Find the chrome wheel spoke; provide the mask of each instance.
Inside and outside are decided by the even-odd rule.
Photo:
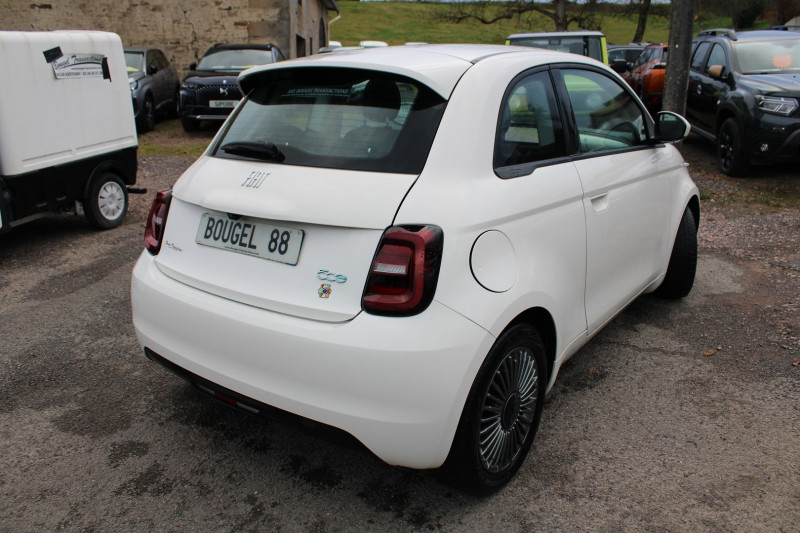
[[[538,396],[539,373],[531,350],[520,346],[506,354],[493,375],[483,402],[479,427],[479,453],[484,466],[491,472],[499,472],[511,465],[523,447],[533,424]]]

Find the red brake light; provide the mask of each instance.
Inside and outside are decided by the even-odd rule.
[[[144,238],[145,244],[145,248],[155,256],[159,253],[164,232],[172,191],[170,189],[159,191],[156,195],[151,206],[146,225]]]
[[[438,226],[417,226],[415,227],[391,227],[384,233],[372,263],[362,300],[362,308],[368,313],[382,315],[407,316],[417,314],[425,310],[433,299],[436,287],[443,246],[443,232]]]

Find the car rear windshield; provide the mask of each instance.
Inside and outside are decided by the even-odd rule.
[[[784,72],[797,72],[800,68],[800,38],[795,39],[782,39],[769,42],[742,42],[736,44],[736,55],[740,70],[744,74],[768,74]]]
[[[291,68],[266,71],[248,79],[245,88],[253,87],[215,146],[213,154],[218,157],[248,158],[275,161],[291,165],[398,173],[418,174],[422,171],[446,103],[443,98],[424,85],[410,78],[369,70],[334,68]]]
[[[251,67],[271,63],[273,62],[271,50],[237,49],[223,50],[211,53],[202,57],[197,66],[197,70],[220,71],[241,71]]]

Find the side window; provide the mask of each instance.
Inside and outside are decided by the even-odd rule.
[[[551,79],[548,72],[542,71],[528,76],[519,81],[508,91],[502,104],[495,143],[494,158],[494,168],[531,163],[562,156],[566,153],[562,131]]]
[[[712,49],[705,66],[704,72],[708,72],[708,68],[715,65],[721,65],[727,67],[727,63],[724,51],[721,45],[715,44]]]
[[[158,70],[159,66],[156,53],[153,51],[148,51],[146,57],[147,73],[150,74]]]
[[[569,97],[579,136],[579,148],[581,153],[587,153],[625,148],[643,144],[647,137],[645,118],[641,109],[625,89],[606,75],[595,71],[572,69],[564,69],[562,73],[567,92]]]
[[[162,69],[167,67],[168,66],[168,62],[165,57],[161,51],[156,51],[155,54],[156,63],[159,69]]]
[[[634,67],[637,67],[642,65],[646,63],[650,60],[651,52],[651,50],[644,50],[637,59],[635,64]]]
[[[691,62],[690,69],[701,72],[703,71],[704,60],[711,43],[707,42],[701,42],[696,48],[692,57]]]

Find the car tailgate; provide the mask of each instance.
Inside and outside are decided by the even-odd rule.
[[[175,188],[157,264],[164,273],[184,283],[222,297],[281,313],[317,320],[336,322],[348,320],[361,311],[361,297],[371,262],[382,233],[391,223],[399,206],[417,176],[347,171],[225,160],[223,165],[213,158],[204,157],[188,171]]]

